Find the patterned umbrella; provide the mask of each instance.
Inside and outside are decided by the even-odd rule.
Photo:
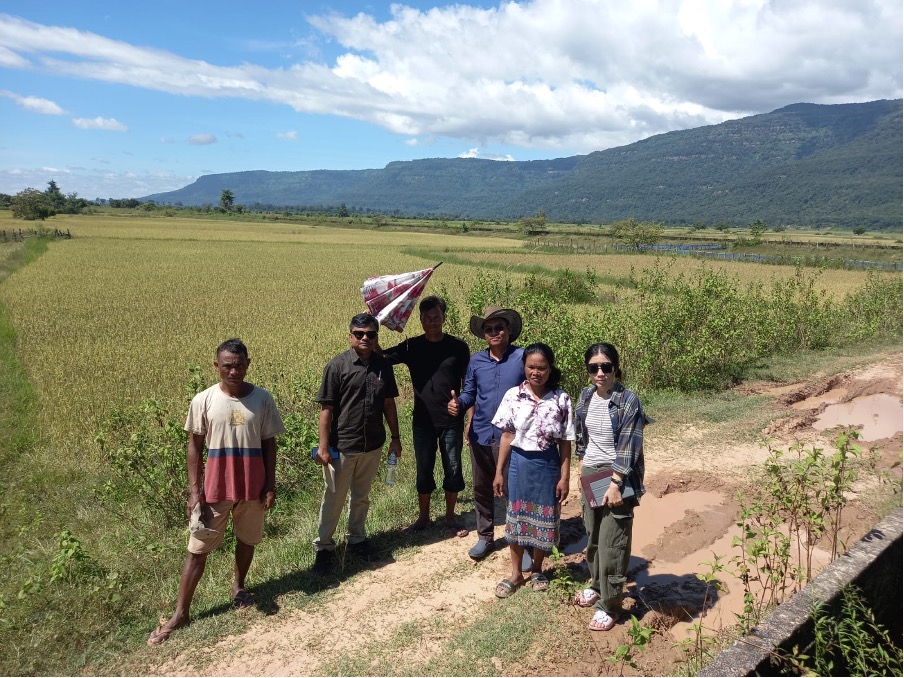
[[[431,275],[443,262],[439,262],[431,268],[401,274],[370,277],[364,283],[361,289],[362,297],[370,312],[385,327],[398,332],[402,332],[409,318],[417,300],[422,293]]]

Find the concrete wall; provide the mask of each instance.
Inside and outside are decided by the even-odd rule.
[[[701,670],[698,676],[733,676],[778,675],[771,661],[770,651],[777,647],[788,651],[795,645],[803,649],[812,641],[813,627],[809,615],[814,603],[838,604],[843,587],[853,584],[860,588],[879,622],[887,628],[892,638],[902,639],[902,535],[902,513],[897,511],[881,521],[863,539],[832,563],[802,590],[776,609],[745,638],[735,642],[717,655],[712,662]]]

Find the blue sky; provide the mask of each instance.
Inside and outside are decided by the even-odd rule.
[[[408,3],[248,1],[123,3],[110,1],[6,0],[0,6],[0,192],[13,193],[55,180],[63,191],[87,198],[136,197],[183,187],[204,174],[252,170],[364,169],[424,157],[480,157],[503,161],[563,157],[623,145],[660,133],[720,122],[800,102],[843,103],[902,97],[902,8],[900,0],[538,0],[518,2]]]

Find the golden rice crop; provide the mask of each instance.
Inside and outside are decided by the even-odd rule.
[[[182,391],[190,364],[212,365],[214,347],[228,336],[240,336],[247,342],[254,362],[249,377],[318,373],[328,358],[347,347],[347,322],[352,315],[365,309],[358,288],[368,275],[412,271],[436,263],[398,252],[401,246],[425,236],[434,242],[444,236],[309,229],[289,239],[267,240],[268,230],[220,222],[219,229],[200,229],[209,239],[193,239],[188,230],[174,229],[164,238],[159,227],[149,229],[124,222],[122,231],[109,224],[79,227],[75,239],[51,243],[47,253],[9,278],[0,289],[0,301],[8,310],[25,368],[43,402],[43,424],[59,437],[74,431],[90,435],[96,422],[112,405],[132,403],[144,397],[175,395]],[[431,286],[474,273],[448,264],[437,271]],[[384,344],[391,345],[397,336],[385,330]],[[413,334],[421,330],[416,320],[408,326]],[[215,376],[211,368],[205,374],[213,381]],[[98,234],[105,228],[112,236]]]
[[[644,254],[609,254],[526,252],[469,252],[460,254],[476,264],[487,263],[516,266],[525,265],[542,267],[552,271],[567,269],[577,274],[583,274],[588,268],[601,276],[626,277],[630,275],[632,268],[638,273],[659,263],[664,266],[670,266],[671,275],[690,274],[706,265],[712,270],[721,270],[745,283],[754,282],[768,283],[773,280],[790,278],[794,275],[795,267],[790,266],[724,261],[705,261],[687,256],[659,256]],[[867,272],[836,269],[826,269],[817,279],[817,287],[838,298],[863,285],[867,278]],[[889,272],[887,275],[901,275]]]

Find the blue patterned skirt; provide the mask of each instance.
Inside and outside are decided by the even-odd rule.
[[[509,543],[537,548],[548,552],[559,542],[559,520],[560,508],[555,495],[556,486],[561,477],[560,457],[558,447],[554,446],[544,451],[529,451],[513,446],[510,459],[508,481],[508,503],[505,534]]]

